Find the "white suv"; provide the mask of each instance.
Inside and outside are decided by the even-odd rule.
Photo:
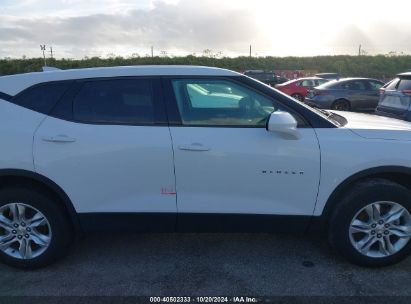
[[[149,231],[257,231],[326,230],[334,247],[349,260],[360,265],[379,266],[395,263],[407,256],[411,249],[411,123],[373,115],[315,110],[257,81],[235,72],[216,68],[180,66],[141,66],[52,71],[0,77],[0,259],[7,264],[24,268],[36,268],[50,263],[66,252],[75,235],[90,229]]]

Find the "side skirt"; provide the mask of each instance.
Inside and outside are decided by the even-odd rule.
[[[312,220],[311,216],[256,215],[254,214],[213,214],[181,213],[177,214],[171,213],[79,213],[80,223],[84,231],[115,231],[138,232],[172,232],[195,233],[215,233],[219,232],[234,233],[268,233],[272,232],[289,233],[306,233]]]

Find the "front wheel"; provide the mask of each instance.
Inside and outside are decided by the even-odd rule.
[[[396,263],[408,256],[411,251],[411,194],[409,190],[399,184],[383,179],[370,179],[358,183],[350,190],[338,204],[331,217],[329,234],[331,243],[338,252],[352,262],[362,266],[375,267],[388,265]]]

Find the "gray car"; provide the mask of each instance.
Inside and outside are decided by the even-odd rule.
[[[377,79],[361,78],[345,78],[338,80],[329,82],[315,88],[309,92],[304,102],[313,107],[346,111],[374,111],[378,104],[379,100],[379,89],[385,84]]]
[[[396,78],[389,82],[381,89],[380,93],[380,101],[376,110],[376,114],[411,121],[411,71],[406,73],[398,74]]]

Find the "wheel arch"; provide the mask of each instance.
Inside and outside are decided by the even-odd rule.
[[[334,105],[334,104],[338,102],[339,101],[345,101],[349,104],[350,108],[352,108],[352,104],[351,101],[344,97],[337,97],[339,98],[335,98],[331,105],[331,109]]]
[[[397,183],[405,187],[411,191],[411,168],[407,167],[399,166],[381,166],[363,170],[354,174],[347,178],[338,185],[333,191],[329,197],[326,203],[321,216],[322,222],[327,224],[330,217],[332,211],[335,207],[338,204],[339,200],[350,187],[361,180],[373,178],[381,178],[389,180]]]
[[[68,216],[73,228],[75,233],[81,233],[82,230],[80,224],[77,213],[70,199],[63,189],[54,182],[48,178],[38,173],[26,170],[20,169],[0,169],[0,188],[9,185],[16,185],[16,184],[34,187],[43,191],[57,199],[64,210]]]

